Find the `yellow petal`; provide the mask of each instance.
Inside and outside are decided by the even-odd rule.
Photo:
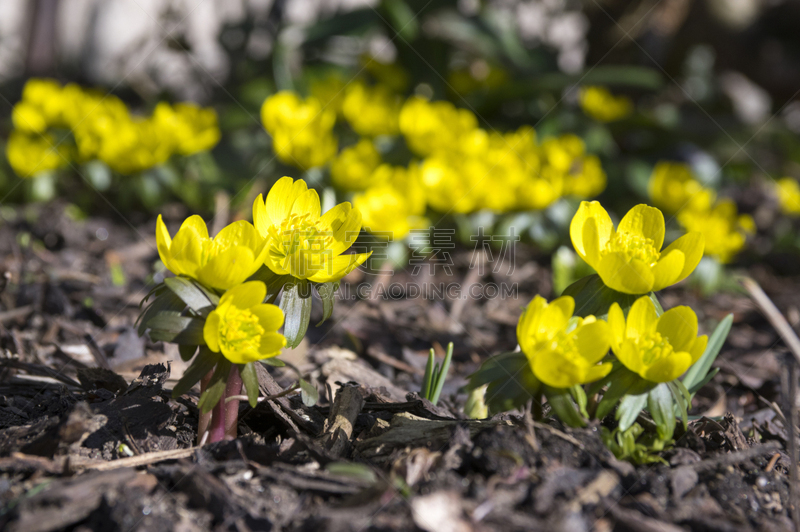
[[[574,336],[575,344],[582,358],[585,359],[588,365],[593,365],[600,361],[608,352],[610,343],[610,333],[608,324],[604,321],[595,321],[581,326],[575,331]]]
[[[596,268],[598,273],[606,286],[617,291],[630,294],[642,294],[650,292],[653,287],[654,278],[651,268],[638,259],[628,260],[623,253],[616,252],[604,254]]]
[[[632,208],[621,220],[617,230],[633,234],[640,235],[653,240],[656,250],[660,250],[663,244],[665,233],[665,224],[662,212],[658,209],[644,204],[640,204]]]
[[[669,253],[674,250],[680,250],[684,255],[684,263],[681,271],[677,278],[673,284],[685,279],[697,266],[703,255],[704,249],[704,237],[702,233],[698,232],[690,232],[676,240],[663,251],[662,256]]]
[[[660,333],[663,337],[667,338],[670,344],[675,351],[689,351],[696,340],[698,329],[698,322],[696,314],[688,306],[678,306],[666,311],[658,320],[656,331]]]
[[[253,307],[261,306],[266,296],[266,287],[264,283],[260,281],[250,281],[229,289],[222,297],[221,302],[229,303],[235,307],[241,309],[250,309]]]
[[[275,183],[268,193],[265,205],[267,215],[272,225],[278,225],[291,214],[292,207],[297,198],[307,191],[307,184],[301,179],[295,181],[290,177],[283,177]]]
[[[156,230],[157,248],[160,259],[169,270],[170,268],[169,264],[170,258],[170,249],[172,242],[171,237],[164,223],[161,215],[159,213],[157,220]]]
[[[260,265],[255,263],[253,250],[242,246],[236,246],[225,251],[212,258],[201,268],[196,273],[197,279],[206,286],[222,290],[226,290],[243,282],[257,270]]]
[[[627,316],[625,337],[635,339],[652,331],[657,324],[658,318],[653,302],[648,296],[644,296],[637,299],[631,307]]]
[[[276,332],[272,332],[262,335],[259,351],[261,358],[270,358],[279,355],[281,351],[286,345],[286,340],[285,336]]]
[[[600,251],[599,236],[596,218],[588,218],[584,225],[582,233],[583,239],[583,245],[585,256],[583,257],[584,261],[595,269],[600,259]]]
[[[619,349],[619,345],[625,340],[626,326],[625,318],[621,308],[618,303],[613,303],[608,312],[608,321],[610,332],[610,339],[611,347],[616,354]]]
[[[330,229],[334,240],[332,246],[333,254],[338,255],[349,248],[359,235],[362,224],[362,217],[360,211],[352,207],[348,201],[337,205],[321,216],[320,225]]]
[[[604,377],[609,374],[613,366],[611,362],[607,362],[602,364],[594,366],[588,369],[584,378],[584,383],[589,383],[594,382]]]
[[[626,340],[619,345],[619,349],[615,353],[617,359],[626,367],[633,372],[641,375],[642,373],[643,365],[640,352],[632,340]]]
[[[299,196],[292,205],[291,214],[301,215],[309,214],[309,220],[313,222],[320,218],[320,202],[318,194],[315,189],[308,189]]]
[[[263,359],[264,358],[258,350],[252,349],[247,350],[227,351],[222,352],[226,359],[227,359],[234,364],[245,364]]]
[[[219,249],[225,249],[237,246],[247,247],[254,251],[258,250],[262,247],[264,240],[258,233],[253,225],[243,219],[232,223],[222,229],[214,239],[214,241]]]
[[[683,269],[684,261],[684,255],[682,251],[677,249],[673,249],[668,253],[662,254],[656,265],[652,270],[654,278],[653,290],[656,291],[660,290],[675,283]]]
[[[203,252],[203,243],[209,239],[205,224],[201,218],[195,215],[185,220],[172,242],[169,249],[170,268],[173,273],[196,277],[197,270],[202,266]]]
[[[206,344],[212,352],[219,352],[219,332],[220,316],[219,312],[215,310],[210,313],[206,319],[203,330],[203,336]]]
[[[533,299],[524,310],[518,322],[517,329],[517,338],[521,348],[526,354],[533,354],[536,344],[536,336],[542,315],[542,311],[547,304],[545,298],[537,295]]]
[[[265,238],[268,234],[268,231],[272,224],[272,222],[267,213],[266,208],[265,201],[260,193],[254,202],[252,216],[253,214],[253,225],[261,236]]]
[[[587,220],[591,218],[595,220],[598,238],[599,247],[603,249],[613,233],[613,224],[610,217],[603,207],[597,202],[587,202],[583,201],[580,205],[570,224],[570,235],[574,248],[581,258],[587,261],[587,254],[586,247],[583,237],[584,226]]]
[[[538,328],[536,331],[537,338],[550,338],[556,333],[566,328],[567,325],[574,312],[574,299],[570,296],[562,296],[549,303],[541,312],[541,317]]]
[[[340,279],[365,262],[373,252],[368,253],[341,255],[334,257],[325,264],[322,270],[317,272],[308,278],[310,281],[320,283],[335,281]]]
[[[683,352],[677,352],[668,357],[657,360],[653,365],[645,369],[641,376],[650,381],[655,382],[668,382],[677,378],[685,372],[691,364],[691,357],[689,353]]]
[[[271,304],[259,304],[254,306],[250,309],[253,314],[257,316],[260,326],[266,331],[277,331],[284,324],[284,316],[283,312],[278,306]]]
[[[708,340],[708,336],[704,335],[697,338],[692,346],[690,353],[692,360],[692,364],[698,361],[704,353],[707,346]]]
[[[583,373],[582,368],[556,351],[548,350],[537,352],[535,357],[531,360],[529,357],[534,375],[542,382],[554,388],[567,388],[575,384],[579,384],[582,380]]]

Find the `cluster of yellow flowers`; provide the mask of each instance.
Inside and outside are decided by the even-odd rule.
[[[777,181],[775,189],[781,211],[785,214],[794,217],[800,215],[800,185],[793,177],[785,177]]]
[[[329,91],[304,99],[292,92],[284,91],[267,98],[262,107],[262,118],[265,128],[272,136],[275,153],[280,160],[303,169],[330,165],[331,181],[338,190],[355,193],[354,201],[363,214],[366,228],[375,233],[392,233],[395,239],[402,238],[412,229],[424,226],[428,222],[423,216],[427,207],[443,213],[470,213],[485,209],[499,213],[546,208],[564,195],[584,199],[598,195],[606,187],[606,176],[597,157],[587,153],[585,143],[575,135],[564,135],[539,142],[533,128],[524,126],[515,131],[501,133],[480,128],[475,114],[445,101],[429,101],[415,95],[404,101],[386,85],[370,85],[357,81],[340,88],[341,98]],[[405,167],[384,165],[375,137],[395,136],[401,133],[410,151],[417,157]],[[341,115],[361,140],[337,153],[338,139],[334,132],[337,115]]]
[[[528,358],[535,376],[550,387],[563,388],[595,381],[607,375],[613,366],[610,361],[603,361],[610,347],[619,362],[645,380],[658,383],[672,381],[685,372],[704,353],[707,336],[697,337],[698,323],[695,313],[686,306],[675,307],[658,316],[652,299],[646,295],[636,300],[630,309],[626,320],[618,303],[613,303],[608,312],[607,322],[593,317],[573,318],[575,303],[571,296],[562,296],[549,304],[538,295],[522,314],[516,331],[521,348]],[[595,269],[605,285],[613,290],[627,294],[644,294],[662,289],[684,279],[695,269],[703,254],[703,235],[696,232],[686,234],[661,251],[665,233],[664,216],[658,209],[644,205],[637,205],[625,215],[616,229],[604,208],[597,202],[582,202],[571,223],[570,234],[576,252]]]
[[[174,154],[187,155],[211,149],[219,141],[220,135],[215,110],[188,103],[171,104],[160,102],[149,117],[134,116],[119,98],[83,88],[75,84],[61,85],[53,79],[31,79],[25,85],[21,100],[13,107],[12,118],[14,129],[9,138],[6,150],[8,159],[15,172],[23,178],[63,166],[72,161],[82,162],[99,159],[116,171],[125,174],[133,174],[165,162]]]
[[[656,165],[650,178],[649,193],[653,202],[669,213],[676,215],[677,221],[685,230],[702,233],[706,242],[705,253],[714,257],[722,263],[729,263],[746,243],[747,236],[755,232],[755,223],[750,215],[739,215],[736,203],[729,199],[717,199],[715,191],[703,186],[695,177],[690,167],[682,163],[661,161]]]
[[[579,94],[579,102],[581,107],[586,114],[596,120],[603,122],[611,122],[619,120],[626,117],[632,113],[633,109],[633,104],[631,100],[624,96],[614,96],[608,89],[598,86],[587,86],[581,88]]]

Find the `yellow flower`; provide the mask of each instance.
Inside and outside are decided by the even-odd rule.
[[[715,200],[715,191],[705,188],[695,179],[691,169],[688,165],[681,163],[662,161],[655,165],[648,186],[649,195],[652,201],[661,208],[670,213],[675,213],[686,209],[696,211],[709,209]]]
[[[220,138],[220,132],[217,122],[216,112],[211,108],[202,108],[191,103],[178,103],[173,106],[165,102],[160,102],[156,107],[153,114],[153,120],[158,128],[162,130],[164,135],[170,136],[175,144],[176,151],[183,155],[188,155],[209,150],[217,144]]]
[[[374,183],[373,174],[381,163],[381,156],[370,139],[361,139],[358,143],[345,149],[332,161],[330,170],[332,183],[341,190],[363,190]]]
[[[664,216],[658,209],[644,205],[637,205],[624,216],[616,230],[608,214],[599,202],[587,202],[583,201],[570,224],[570,235],[575,249],[581,258],[596,270],[606,286],[617,291],[630,294],[642,294],[662,289],[686,278],[696,267],[703,255],[704,242],[703,233],[693,231],[683,236],[661,251],[665,234]]]
[[[586,155],[577,159],[573,164],[573,170],[564,176],[564,195],[568,195],[581,199],[587,199],[598,195],[605,189],[607,182],[607,177],[597,156],[591,155]]]
[[[172,154],[176,139],[152,120],[139,117],[121,118],[114,123],[114,134],[105,134],[100,138],[96,156],[110,167],[121,174],[132,175],[166,162]]]
[[[698,320],[694,312],[688,306],[679,306],[671,309],[658,316],[652,301],[648,296],[643,296],[635,301],[631,307],[626,320],[619,305],[615,302],[609,310],[608,321],[611,332],[611,344],[613,352],[622,364],[645,379],[654,382],[669,382],[679,377],[702,356],[708,340],[706,335],[698,337]]]
[[[313,96],[303,100],[296,94],[288,91],[282,91],[266,99],[261,110],[261,115],[264,126],[273,139],[273,149],[280,160],[303,169],[324,166],[337,154],[338,140],[332,131],[336,117],[335,111],[325,107]]]
[[[398,115],[402,103],[398,95],[394,94],[388,87],[381,85],[370,87],[361,82],[356,81],[347,86],[342,108],[342,113],[355,132],[362,136],[395,135],[398,131]]]
[[[399,122],[400,131],[405,137],[410,149],[419,156],[426,156],[441,150],[457,150],[462,136],[477,128],[477,119],[473,113],[465,109],[459,109],[449,102],[443,101],[430,102],[422,98],[414,96],[407,100],[400,111]]]
[[[777,181],[776,190],[781,210],[784,214],[795,216],[800,215],[800,186],[796,180],[790,177],[786,177]]]
[[[11,131],[6,147],[6,154],[8,162],[17,175],[24,178],[30,177],[38,173],[56,169],[67,164],[69,161],[67,148],[62,145],[58,145],[54,137],[49,134],[29,134],[19,131]]]
[[[209,237],[206,225],[200,216],[194,215],[184,221],[174,239],[170,235],[160,215],[158,216],[156,229],[157,247],[162,262],[174,275],[183,275],[194,279],[207,287],[219,290],[227,290],[243,282],[257,271],[264,262],[268,249],[264,238],[258,234],[253,225],[246,221],[236,221],[224,228],[213,238]]]
[[[284,323],[284,315],[280,308],[274,305],[263,303],[267,290],[263,282],[251,281],[234,287],[225,292],[221,298],[216,309],[209,314],[204,325],[203,335],[208,348],[215,352],[221,352],[224,357],[234,364],[243,364],[277,356],[286,343],[286,338],[277,331]]]
[[[700,211],[683,211],[679,213],[677,218],[680,225],[685,229],[703,234],[706,243],[705,253],[716,258],[720,263],[729,263],[744,246],[748,235],[755,233],[755,223],[750,215],[739,215],[736,205],[730,198],[718,201],[711,209]]]
[[[402,167],[392,167],[388,165],[383,165],[376,171],[378,184],[353,198],[354,208],[362,214],[364,228],[374,234],[396,240],[404,238],[411,230],[427,227],[430,222],[424,217],[425,207],[425,197],[419,181],[418,169],[415,165],[407,169]]]
[[[321,216],[320,202],[316,191],[308,188],[302,179],[295,181],[290,177],[283,177],[271,188],[265,201],[260,194],[253,205],[253,220],[258,233],[267,240],[268,252],[265,259],[266,266],[277,275],[287,275],[320,283],[338,280],[364,262],[370,254],[354,254],[340,255],[353,244],[361,229],[362,215],[347,202],[336,206]]]
[[[604,321],[596,320],[594,316],[583,318],[573,318],[574,300],[569,296],[562,296],[549,304],[540,296],[535,296],[520,318],[517,328],[517,337],[521,348],[528,358],[534,374],[541,382],[556,388],[567,388],[574,385],[596,381],[609,373],[613,366],[610,362],[600,363],[608,351],[610,343],[608,324]]]
[[[24,86],[22,96],[22,100],[13,107],[12,118],[15,128],[26,132],[43,133],[48,127],[62,125],[65,106],[61,85],[53,80],[32,78]]]
[[[596,86],[587,86],[580,89],[579,99],[581,107],[587,115],[599,121],[606,122],[616,121],[629,115],[633,109],[633,105],[630,99],[624,96],[614,96],[607,88]]]

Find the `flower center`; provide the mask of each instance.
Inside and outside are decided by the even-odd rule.
[[[578,349],[575,343],[574,336],[571,332],[566,332],[562,330],[557,333],[550,341],[550,348],[554,351],[560,353],[563,358],[572,362],[578,361],[581,357]]]
[[[643,365],[650,366],[660,360],[668,357],[672,355],[674,351],[668,340],[663,337],[659,332],[652,332],[639,337],[636,341],[637,348],[641,354]]]
[[[257,316],[247,309],[241,309],[231,306],[227,311],[221,321],[220,328],[219,342],[223,352],[244,352],[256,350],[260,347],[261,338],[265,331],[260,324]]]
[[[637,259],[652,267],[656,264],[660,256],[660,252],[656,248],[652,239],[643,236],[622,231],[617,231],[607,244],[604,253],[619,252],[625,255],[627,260]]]
[[[331,248],[334,241],[332,231],[320,229],[318,221],[311,221],[309,212],[301,215],[295,214],[289,216],[279,225],[274,225],[269,228],[270,240],[270,255],[284,262],[284,268],[296,276],[304,278],[312,275],[324,266],[332,256]]]

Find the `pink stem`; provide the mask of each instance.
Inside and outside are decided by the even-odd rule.
[[[212,410],[211,425],[209,431],[209,437],[205,443],[211,443],[224,440],[225,438],[225,395],[223,394],[219,401]]]
[[[200,444],[203,436],[208,429],[212,416],[212,412],[203,413],[201,412],[199,416],[197,436],[197,444]],[[214,370],[212,369],[200,380],[200,396],[204,393],[213,375]]]
[[[239,401],[235,400],[225,404],[225,440],[234,440],[237,436]],[[225,392],[221,402],[224,403],[225,399],[232,396],[241,395],[243,384],[238,366],[233,365],[229,374]]]

